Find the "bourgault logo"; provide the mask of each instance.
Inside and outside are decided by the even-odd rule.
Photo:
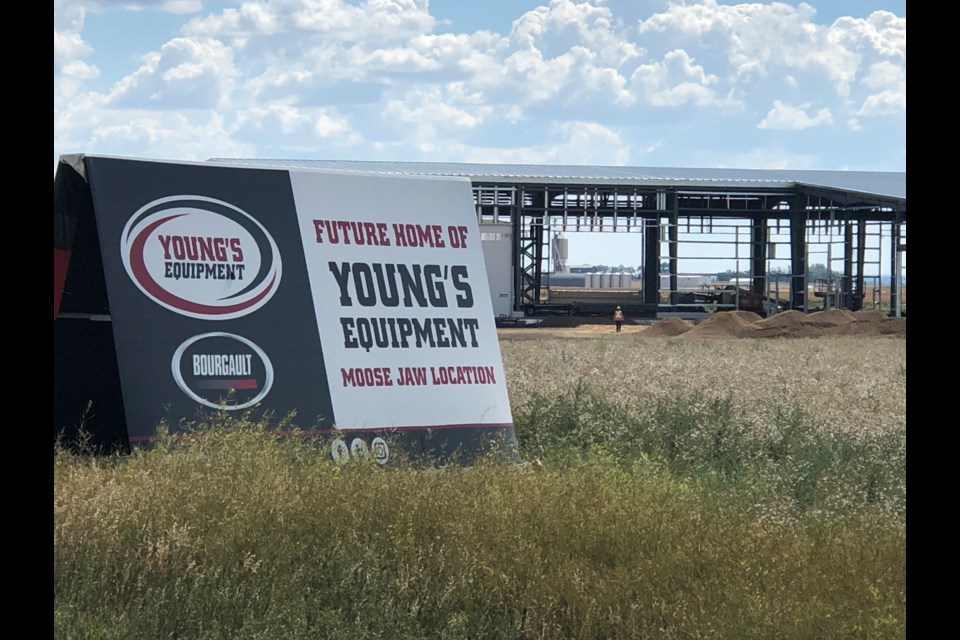
[[[191,337],[178,347],[172,359],[171,368],[174,379],[183,392],[198,403],[211,408],[231,410],[243,409],[252,406],[264,398],[270,390],[274,376],[272,364],[263,350],[250,340],[234,334],[219,332],[212,332]]]
[[[158,199],[142,207],[127,222],[121,238],[122,259],[129,277],[144,294],[167,309],[192,318],[218,320],[241,317],[263,306],[275,292],[281,279],[281,259],[275,242],[260,223],[244,211],[228,203],[203,196],[182,195]]]

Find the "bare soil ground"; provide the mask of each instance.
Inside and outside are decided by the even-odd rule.
[[[808,314],[793,310],[780,313],[765,319],[755,313],[740,311],[717,313],[701,321],[687,321],[674,317],[668,317],[647,325],[625,323],[619,336],[633,336],[647,338],[679,337],[692,339],[711,338],[727,339],[740,338],[827,338],[833,336],[854,336],[906,338],[906,318],[891,318],[882,312],[874,310],[851,311],[832,309]],[[577,326],[555,326],[561,323],[548,323],[544,326],[525,328],[502,328],[497,331],[501,339],[518,340],[560,337],[575,338],[593,338],[605,335],[617,335],[613,322],[599,323],[590,323]],[[573,325],[578,321],[570,317],[562,324]]]

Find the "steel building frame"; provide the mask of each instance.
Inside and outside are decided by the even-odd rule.
[[[549,230],[643,233],[643,301],[653,309],[676,308],[679,253],[684,243],[678,238],[683,228],[697,227],[710,233],[734,221],[746,221],[748,255],[743,258],[749,266],[752,292],[766,297],[772,285],[766,269],[771,252],[770,230],[786,228],[789,235],[789,309],[810,310],[807,276],[808,247],[826,232],[830,234],[830,246],[839,241],[843,267],[837,275],[837,289],[831,306],[853,310],[860,309],[866,296],[866,239],[871,225],[889,242],[890,273],[899,275],[906,248],[906,200],[842,192],[799,185],[789,189],[721,188],[602,186],[591,184],[556,184],[514,183],[504,181],[474,181],[474,197],[480,223],[509,222],[512,226],[517,311],[542,300],[544,274],[548,273]],[[670,264],[669,304],[661,303],[660,262],[665,257]],[[889,305],[893,314],[900,315],[900,277],[891,277]],[[661,256],[661,242],[668,243],[668,256]],[[706,240],[718,244],[725,240]]]
[[[890,274],[889,309],[894,316],[902,314],[906,248],[906,173],[889,172],[740,169],[711,169],[611,166],[535,165],[376,161],[210,159],[213,163],[400,175],[469,177],[480,223],[510,224],[513,261],[513,308],[516,313],[543,300],[545,275],[549,273],[551,230],[642,233],[641,253],[643,302],[655,316],[658,311],[679,308],[682,250],[694,243],[733,245],[738,266],[741,258],[748,266],[750,293],[765,296],[783,283],[787,294],[787,308],[807,311],[811,309],[807,267],[812,255],[824,255],[830,275],[816,295],[824,297],[824,305],[856,310],[868,299],[877,304],[879,287],[869,291],[870,280],[879,282],[886,258]],[[668,260],[670,286],[661,292],[659,262]],[[787,262],[789,269],[773,273],[769,267],[775,262]]]

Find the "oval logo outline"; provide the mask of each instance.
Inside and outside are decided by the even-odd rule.
[[[207,407],[232,411],[248,408],[260,402],[271,390],[274,378],[274,373],[271,361],[264,351],[257,345],[250,340],[241,336],[225,332],[211,332],[193,336],[184,341],[175,351],[171,363],[171,370],[175,381],[179,388],[189,397],[195,401]],[[190,346],[204,339],[210,338],[226,338],[236,340],[247,346],[260,357],[265,369],[265,374],[263,386],[260,392],[251,399],[243,403],[235,405],[216,404],[197,394],[184,380],[180,366],[183,355]]]
[[[278,289],[282,274],[282,261],[276,242],[261,223],[247,212],[225,201],[198,195],[177,195],[156,199],[137,210],[126,223],[120,240],[121,258],[128,276],[142,293],[159,305],[178,314],[197,319],[210,320],[234,319],[252,313],[266,304]],[[252,282],[241,290],[213,299],[208,295],[186,296],[158,282],[147,265],[144,253],[147,240],[154,236],[162,226],[185,216],[198,214],[220,217],[231,223],[252,239],[258,254],[258,270]],[[202,267],[204,263],[179,263],[175,264],[197,264]]]

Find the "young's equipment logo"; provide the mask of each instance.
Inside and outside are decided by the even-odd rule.
[[[144,294],[167,309],[192,318],[218,320],[241,317],[263,306],[275,293],[281,278],[281,259],[275,242],[260,223],[246,212],[225,202],[201,196],[182,195],[158,199],[142,207],[127,222],[121,238],[121,251],[123,263],[130,278]]]

